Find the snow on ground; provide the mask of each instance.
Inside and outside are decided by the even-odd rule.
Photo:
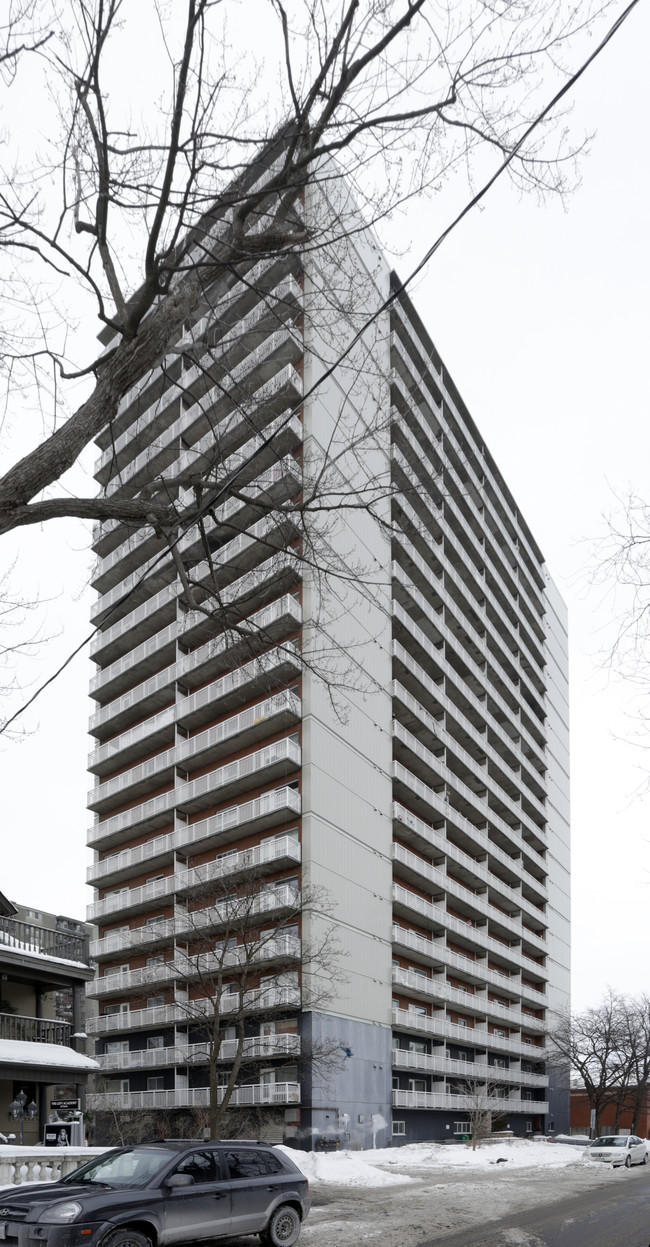
[[[492,1167],[495,1171],[531,1168],[539,1169],[562,1168],[588,1162],[582,1162],[582,1148],[570,1145],[513,1139],[483,1146],[474,1150],[463,1145],[410,1144],[397,1148],[329,1153],[307,1152],[282,1148],[311,1182],[370,1187],[413,1181],[406,1173],[391,1172],[394,1166],[400,1170],[419,1170],[424,1178],[426,1172],[453,1169],[485,1170]]]
[[[278,1150],[284,1151],[310,1181],[314,1183],[330,1183],[347,1186],[374,1187],[408,1183],[414,1180],[407,1175],[382,1171],[367,1163],[368,1152],[345,1151],[332,1153],[305,1152],[280,1146]]]

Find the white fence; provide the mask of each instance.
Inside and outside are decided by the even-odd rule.
[[[2,1145],[0,1149],[0,1187],[4,1187],[32,1182],[58,1181],[95,1156],[103,1155],[107,1148],[85,1148],[16,1147],[12,1145]]]

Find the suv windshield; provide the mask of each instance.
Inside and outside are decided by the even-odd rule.
[[[140,1147],[112,1152],[84,1166],[67,1176],[63,1181],[68,1184],[89,1183],[102,1183],[115,1187],[138,1187],[147,1185],[170,1161],[170,1154],[168,1150],[153,1146],[149,1148]]]

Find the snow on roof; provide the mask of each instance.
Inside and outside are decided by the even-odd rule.
[[[26,941],[18,941],[12,936],[10,940],[3,938],[3,934],[0,930],[0,948],[10,952],[26,953],[33,958],[63,966],[69,966],[88,970],[89,966],[87,962],[58,957],[41,951],[33,944]]]
[[[100,1069],[98,1062],[64,1045],[18,1040],[0,1040],[0,1063],[42,1066],[69,1069],[93,1071]]]

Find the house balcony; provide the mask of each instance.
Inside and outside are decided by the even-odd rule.
[[[474,1097],[467,1095],[420,1091],[392,1090],[392,1108],[411,1109],[423,1109],[453,1112],[470,1112],[475,1105]],[[486,1099],[486,1110],[495,1113],[538,1115],[548,1115],[549,1106],[547,1101],[529,1101],[507,1096],[491,1096]]]
[[[95,463],[94,472],[95,478],[103,484],[107,481],[111,472],[117,469],[122,471],[131,457],[147,443],[151,443],[153,436],[157,437],[172,418],[169,412],[185,387],[187,374],[179,387],[172,385],[117,438],[114,444],[107,447]],[[252,310],[237,326],[236,335],[227,336],[209,352],[209,367],[237,343],[246,341],[246,335],[269,315],[268,301],[264,301]],[[292,276],[286,276],[266,298],[282,303],[283,315],[287,316],[291,305],[298,306],[301,294],[300,287]],[[204,317],[197,327],[197,334],[205,333],[209,327],[209,317]],[[201,363],[190,367],[189,376],[199,380]],[[188,339],[188,346],[199,338]]]
[[[12,965],[26,966],[32,962],[40,967],[44,975],[48,976],[47,960],[60,964],[52,965],[48,970],[61,972],[64,967],[59,963],[69,963],[70,977],[86,977],[89,970],[89,958],[88,935],[54,930],[5,916],[0,919],[0,953],[3,959]],[[75,968],[82,972],[75,974]]]
[[[52,1019],[37,1018],[15,1014],[0,1014],[0,1040],[6,1040],[22,1043],[27,1042],[32,1043],[58,1045],[70,1047],[72,1031],[71,1024]]]
[[[108,847],[133,834],[141,834],[168,823],[174,810],[190,815],[208,806],[244,793],[248,789],[275,780],[299,769],[301,762],[301,751],[299,746],[288,737],[238,759],[186,783],[181,783],[172,789],[94,825],[89,829],[87,842],[90,847]],[[194,824],[189,824],[187,829],[190,834]]]
[[[209,1107],[210,1099],[208,1088],[185,1088],[165,1091],[120,1092],[87,1095],[87,1106],[90,1111],[148,1110],[199,1107]],[[265,1083],[240,1086],[234,1090],[230,1103],[233,1107],[256,1106],[272,1106],[284,1104],[296,1104],[300,1102],[300,1083]],[[219,1099],[223,1098],[226,1089],[221,1089]]]
[[[135,1051],[101,1054],[97,1058],[101,1071],[107,1073],[166,1068],[189,1065],[206,1065],[208,1061],[208,1050],[205,1043],[187,1044],[180,1043],[175,1046],[162,1049],[143,1049]],[[243,1057],[245,1061],[297,1058],[300,1054],[300,1036],[296,1034],[279,1034],[260,1037],[251,1037],[244,1040]],[[237,1053],[238,1040],[222,1040],[218,1057],[219,1061],[233,1061]]]
[[[211,438],[213,449],[218,445],[220,458],[241,444],[249,431],[252,417],[260,418],[257,408],[264,402],[263,415],[268,416],[269,404],[281,391],[283,397],[289,383],[286,377],[279,381],[278,375],[294,369],[302,354],[302,344],[287,326],[270,334],[266,340],[247,355],[221,381],[206,392],[204,382],[212,367],[212,352],[206,352],[202,361],[208,373],[196,375],[196,383],[205,391],[152,441],[148,440],[143,449],[119,469],[110,455],[99,473],[99,482],[104,485],[106,494],[110,496],[127,485],[138,486],[155,475],[165,474],[176,458],[180,439],[200,446],[206,435]],[[184,396],[190,394],[186,373],[181,380]],[[248,421],[242,420],[240,406],[248,412]],[[246,394],[241,388],[246,377]]]
[[[531,931],[522,924],[521,917],[515,917],[505,913],[488,899],[489,893],[487,887],[484,895],[478,895],[470,888],[457,883],[443,871],[430,864],[398,843],[393,843],[393,858],[396,870],[400,876],[419,887],[425,886],[438,896],[441,892],[446,896],[455,898],[474,920],[474,913],[481,914],[490,921],[493,927],[501,927],[508,934],[518,939],[524,938],[539,941],[541,953],[546,953],[546,942],[544,937]],[[520,901],[519,895],[515,893],[515,903]]]

